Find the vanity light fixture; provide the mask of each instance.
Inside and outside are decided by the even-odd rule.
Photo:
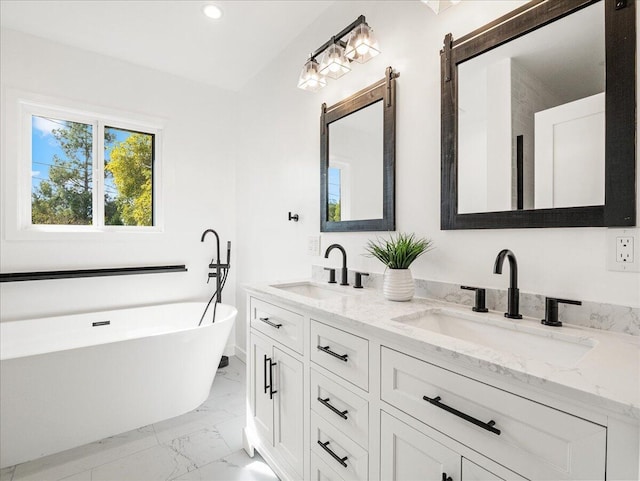
[[[321,75],[319,71],[319,67],[317,62],[314,58],[310,58],[305,64],[299,78],[298,87],[304,90],[314,91],[318,90],[326,85],[326,80]]]
[[[361,15],[353,22],[331,38],[310,55],[301,72],[298,83],[298,87],[305,90],[316,91],[326,85],[326,77],[337,79],[351,70],[350,63],[354,61],[364,63],[380,53],[378,43],[372,30],[366,22],[365,16]],[[322,54],[319,65],[317,59]]]
[[[349,65],[349,60],[345,54],[345,48],[335,41],[335,37],[333,37],[333,44],[328,47],[323,54],[320,65],[320,74],[331,78],[336,79],[349,72],[351,69]]]
[[[354,29],[349,38],[346,49],[346,55],[350,60],[364,63],[380,53],[380,52],[377,40],[374,35],[373,31],[366,23],[362,23]]]

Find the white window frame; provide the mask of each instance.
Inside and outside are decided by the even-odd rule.
[[[5,181],[3,204],[5,223],[5,238],[18,240],[77,239],[97,238],[101,240],[131,235],[156,234],[164,231],[163,218],[164,211],[162,195],[162,122],[135,114],[125,113],[53,99],[31,94],[8,92],[6,96],[8,101],[15,109],[6,108],[5,119],[16,118],[17,135],[13,137],[9,126],[3,133],[5,138],[17,139],[15,165],[12,165],[11,154],[5,150],[5,157],[3,177]],[[32,116],[47,117],[92,125],[94,142],[92,148],[93,167],[92,172],[92,225],[64,225],[32,224]],[[153,184],[153,226],[112,226],[104,224],[104,130],[106,126],[118,129],[135,131],[154,135]]]

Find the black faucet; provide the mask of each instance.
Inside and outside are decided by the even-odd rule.
[[[345,249],[341,245],[337,244],[331,244],[326,250],[324,257],[327,258],[329,257],[329,253],[334,249],[339,249],[343,256],[343,264],[341,270],[341,281],[340,285],[346,286],[350,284],[347,281],[347,276],[348,272],[347,265],[347,255]]]
[[[507,249],[503,249],[497,255],[494,266],[493,274],[502,274],[502,269],[505,257],[507,257],[509,261],[510,271],[510,286],[508,289],[508,306],[507,311],[504,315],[505,317],[513,319],[522,319],[522,316],[519,312],[519,290],[517,286],[517,261],[513,252]]]
[[[216,241],[216,260],[214,264],[213,258],[209,266],[210,269],[215,269],[215,272],[209,272],[207,281],[208,283],[211,277],[216,277],[216,303],[221,303],[221,284],[223,280],[223,275],[222,270],[228,270],[230,266],[230,255],[231,241],[227,242],[227,264],[222,264],[220,260],[220,240],[216,231],[212,229],[208,229],[203,232],[201,239],[202,243],[208,233],[214,234]]]

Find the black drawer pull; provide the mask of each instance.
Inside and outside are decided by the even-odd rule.
[[[267,357],[265,353],[264,358],[263,364],[264,372],[264,378],[263,376],[264,384],[264,392],[266,395],[268,388],[269,390],[269,386],[267,383],[267,363],[271,363],[271,359]]]
[[[270,321],[268,317],[260,317],[259,320],[271,326],[272,327],[279,329],[281,326],[282,328],[282,324],[276,324]]]
[[[323,346],[317,345],[317,349],[326,353],[343,361],[346,362],[348,361],[348,354],[341,354],[343,355],[338,354],[330,349],[330,346]]]
[[[276,362],[272,362],[272,361],[269,357],[269,391],[270,399],[273,399],[273,395],[277,393],[279,391],[273,390],[273,367],[277,365],[277,363]]]
[[[339,463],[344,467],[348,467],[347,463],[345,462],[349,459],[348,458],[347,456],[341,458],[327,446],[331,443],[328,441],[324,443],[323,443],[319,440],[316,442],[330,455]]]
[[[426,396],[423,396],[423,400],[427,401],[432,404],[465,420],[475,425],[491,432],[497,435],[501,434],[500,430],[494,427],[495,421],[491,420],[486,423],[470,416],[464,413],[444,404],[440,402],[442,397],[438,396],[434,398],[430,398]]]
[[[348,410],[340,411],[329,403],[330,398],[323,399],[320,397],[318,397],[317,400],[326,407],[339,416],[346,420],[349,418],[345,415],[348,413]]]

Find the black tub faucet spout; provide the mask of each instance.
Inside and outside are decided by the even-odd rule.
[[[518,278],[517,261],[513,252],[507,249],[503,249],[498,254],[495,261],[493,273],[498,274],[502,274],[502,269],[505,257],[508,258],[510,270],[510,285],[508,289],[508,306],[507,311],[504,315],[508,318],[515,319],[522,319],[522,316],[519,312],[519,299]]]
[[[324,257],[327,258],[329,257],[329,253],[334,249],[338,249],[342,253],[343,261],[341,271],[341,281],[340,285],[346,286],[349,285],[347,278],[348,271],[347,266],[347,255],[345,249],[339,244],[331,244],[326,250]]]
[[[227,242],[227,263],[222,263],[220,259],[220,238],[216,231],[212,229],[207,229],[202,233],[201,242],[204,242],[206,235],[211,233],[215,236],[216,242],[216,260],[213,259],[209,265],[209,269],[215,270],[215,272],[209,272],[208,279],[215,278],[216,280],[216,303],[221,303],[221,293],[223,284],[226,277],[226,273],[230,267],[230,257],[231,241]]]

